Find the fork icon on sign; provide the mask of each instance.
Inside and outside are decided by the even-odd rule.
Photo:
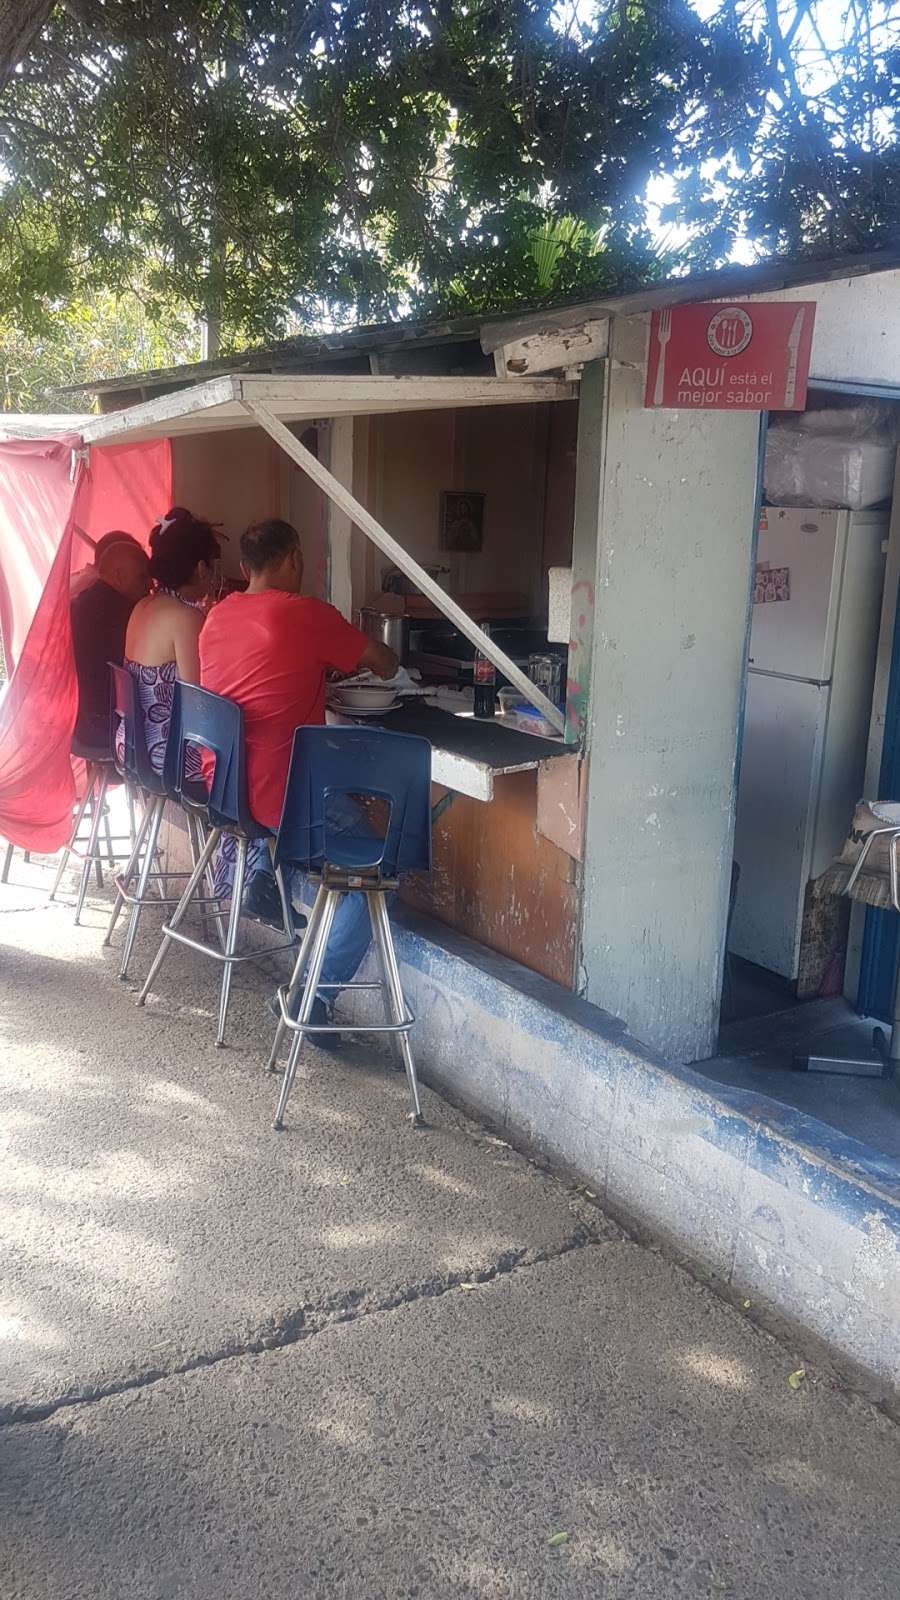
[[[654,393],[654,406],[661,406],[663,400],[665,373],[666,351],[671,335],[671,310],[665,308],[660,314],[657,329],[657,337],[659,348],[658,360]]]

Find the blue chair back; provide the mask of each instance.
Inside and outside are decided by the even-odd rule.
[[[121,665],[109,663],[111,682],[111,743],[117,770],[125,780],[154,795],[166,793],[162,774],[157,773],[152,766],[147,748],[137,683],[131,673]],[[123,745],[122,760],[117,755],[117,733],[121,734]]]
[[[325,865],[350,870],[380,869],[386,878],[413,871],[431,871],[431,746],[425,738],[370,728],[299,727],[295,732],[282,818],[275,849],[275,860],[309,872],[319,872]],[[346,814],[336,819],[334,802],[357,796],[388,802],[389,816],[384,838],[375,833],[360,810],[357,827],[351,810],[349,824]]]
[[[241,832],[250,838],[266,837],[270,831],[253,820],[247,794],[243,718],[241,710],[236,703],[205,689],[176,680],[163,775],[167,792],[182,803],[203,809],[213,826]],[[208,795],[204,786],[185,779],[186,749],[192,745],[210,753],[215,760]]]

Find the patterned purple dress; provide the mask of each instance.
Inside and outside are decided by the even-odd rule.
[[[159,666],[143,666],[125,657],[124,665],[137,684],[139,705],[143,716],[146,745],[154,772],[161,776],[169,730],[177,670],[174,660]],[[202,779],[200,751],[193,747],[188,747],[185,762],[185,777],[190,780]],[[121,733],[117,737],[117,748],[121,748]]]
[[[145,737],[151,764],[156,774],[162,774],[169,729],[177,670],[174,660],[159,666],[143,666],[127,658],[123,664],[136,681],[140,708],[143,715]],[[230,899],[235,867],[236,840],[225,833],[221,839],[213,861],[214,895],[223,900]],[[271,872],[269,853],[265,840],[251,841],[248,850],[247,873],[248,879],[258,870]],[[201,753],[197,747],[188,746],[185,758],[185,776],[187,780],[203,780]],[[117,752],[121,760],[123,752],[123,740],[120,728],[117,734]]]

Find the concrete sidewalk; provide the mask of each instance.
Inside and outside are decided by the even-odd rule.
[[[341,1062],[312,1052],[298,1079],[285,1135],[270,1131],[277,1084],[262,1069],[272,1028],[264,1004],[272,983],[252,969],[237,979],[229,1050],[213,1048],[214,974],[187,951],[172,957],[153,1005],[141,1013],[99,942],[107,908],[99,896],[80,931],[67,910],[43,905],[45,877],[16,860],[12,886],[0,892],[0,1245],[4,1258],[0,1312],[0,1597],[4,1600],[323,1597],[509,1600],[524,1597],[896,1600],[900,1549],[900,1435],[895,1425],[812,1368],[789,1384],[802,1361],[661,1256],[630,1241],[583,1195],[535,1168],[428,1093],[426,1131],[407,1127],[405,1081],[360,1047]],[[134,972],[144,972],[155,943],[152,923],[138,946]]]

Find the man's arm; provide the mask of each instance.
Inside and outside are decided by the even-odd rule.
[[[343,675],[366,669],[384,680],[395,676],[399,663],[396,653],[381,642],[369,638],[351,624],[332,606],[319,602],[307,602],[312,608],[312,617],[317,619],[320,632],[321,659],[328,668]]]
[[[398,670],[399,659],[395,652],[380,641],[370,640],[358,661],[358,670],[370,670],[374,675],[386,680],[392,678]]]

